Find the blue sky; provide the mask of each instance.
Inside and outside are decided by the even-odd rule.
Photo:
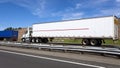
[[[58,21],[64,20],[77,19],[84,18],[97,17],[101,16],[116,15],[118,17],[120,17],[120,0],[0,0],[0,30],[3,30],[4,28],[11,27],[17,28],[18,27],[25,27],[32,26],[32,24],[37,23],[45,22]]]

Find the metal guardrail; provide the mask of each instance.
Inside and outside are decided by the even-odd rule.
[[[49,44],[38,44],[28,43],[24,43],[10,42],[0,42],[1,45],[13,46],[18,47],[34,48],[43,49],[56,50],[69,51],[85,52],[99,53],[103,55],[104,54],[116,55],[117,56],[120,58],[120,48],[114,47],[101,47],[87,46],[81,46],[69,45],[65,46],[63,45]]]

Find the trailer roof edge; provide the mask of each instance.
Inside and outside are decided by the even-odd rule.
[[[43,24],[48,23],[59,22],[70,21],[79,20],[90,19],[97,18],[110,17],[114,17],[118,18],[118,17],[114,15],[111,15],[107,16],[102,16],[96,17],[84,18],[76,19],[66,20],[56,21],[44,22],[37,23],[33,23],[33,25],[36,24]]]

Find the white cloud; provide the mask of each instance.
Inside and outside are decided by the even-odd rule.
[[[39,16],[40,17],[44,17],[46,15],[43,15],[45,12],[44,8],[45,10],[45,4],[46,4],[45,0],[19,0],[21,1],[16,1],[15,4],[19,5],[28,9],[35,15]]]
[[[104,9],[105,10],[100,10],[100,14],[97,15],[114,15],[120,17],[120,0],[116,0],[117,4],[116,2],[115,5],[113,7]]]
[[[77,3],[75,7],[77,9],[78,9],[83,6],[82,5],[81,3]]]
[[[116,6],[120,7],[120,0],[116,0]]]
[[[116,8],[115,9],[111,9],[99,10],[101,11],[97,14],[94,14],[93,17],[104,16],[114,15],[118,17],[120,17],[120,9]]]
[[[101,3],[109,1],[110,0],[96,0],[96,2]]]
[[[79,9],[80,7],[85,8],[97,7],[100,6],[105,3],[111,0],[90,0],[83,2],[82,3],[81,0],[80,1],[80,2],[77,3],[76,4],[76,8],[78,5]]]
[[[72,7],[66,8],[65,12],[59,12],[55,15],[60,15],[62,18],[62,20],[67,20],[74,19],[78,19],[86,17],[93,17],[91,16],[85,15],[86,10],[85,12],[81,10],[83,9],[80,8],[84,8],[88,9],[86,8],[97,7],[99,5],[101,5],[101,3],[105,3],[110,0],[96,0],[93,2],[94,1],[89,1],[84,3],[80,2],[74,4],[74,7]],[[93,14],[94,17],[96,14]],[[82,9],[79,11],[77,10]],[[100,13],[103,14],[103,12]],[[84,6],[84,4],[85,4],[85,5]],[[87,12],[88,12],[88,11],[87,10]],[[106,13],[107,15],[107,12]],[[105,13],[104,12],[104,14],[105,14]]]
[[[105,15],[113,15],[120,16],[120,9],[118,8],[114,9],[111,9],[101,10],[101,13]]]
[[[82,18],[82,17],[84,13],[80,12],[78,13],[72,13],[64,14],[62,18],[62,20],[67,20],[74,19],[78,19]]]
[[[35,15],[40,16],[38,17],[43,17],[46,16],[42,14],[45,13],[45,9],[44,11],[45,8],[46,0],[0,0],[0,3],[10,2],[19,6],[21,6],[28,9],[29,10]]]
[[[78,11],[80,7],[81,9],[82,5],[81,3],[75,3],[74,5],[69,7],[64,10],[63,10],[56,12],[55,12],[50,15],[55,16],[57,16],[61,18],[61,20],[65,20],[78,19],[83,18],[81,17],[85,14],[83,12],[79,11]]]
[[[94,5],[92,6],[101,5],[103,3],[105,3],[109,1],[110,0],[93,0],[95,1],[90,1],[90,4],[88,1],[88,5],[90,6]]]
[[[65,8],[67,9],[56,11],[49,11],[49,9],[45,8],[50,6],[46,5],[47,4],[47,0],[0,0],[0,3],[9,2],[13,3],[20,6],[24,7],[31,11],[34,15],[41,17],[39,18],[48,17],[59,17],[63,20],[74,19],[76,19],[87,16],[88,15],[84,13],[89,12],[87,11],[85,11],[80,8],[84,8],[86,10],[86,9],[90,9],[92,8],[97,9],[101,8],[102,4],[104,3],[104,4],[109,1],[111,0],[95,0],[93,1],[89,0],[84,2],[80,2],[82,1],[75,3],[71,3],[74,5],[67,7]],[[102,8],[106,10],[97,10],[98,14],[94,13],[96,14],[93,14],[93,16],[99,16],[104,15],[102,16],[109,15],[116,15],[120,16],[120,13],[119,6],[117,6],[113,9],[110,9]],[[115,1],[120,3],[120,0],[117,0]],[[56,5],[55,7],[53,6],[52,8],[56,8]],[[91,12],[93,11],[97,11],[95,10],[91,10]]]
[[[56,12],[51,14],[52,16],[56,16],[61,17],[61,20],[65,20],[78,19],[83,18],[81,17],[85,14],[82,12],[76,10],[78,9],[82,6],[80,5],[82,4],[78,3],[77,4],[76,3],[74,7],[69,7],[64,10]]]
[[[5,29],[7,27],[0,26],[0,31]]]
[[[120,0],[116,0],[116,2],[120,2]]]

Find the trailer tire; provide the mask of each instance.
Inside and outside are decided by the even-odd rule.
[[[90,43],[89,39],[83,39],[82,42],[83,45],[89,45]]]
[[[96,39],[92,39],[91,38],[90,43],[92,46],[97,46],[99,43],[100,42]]]

